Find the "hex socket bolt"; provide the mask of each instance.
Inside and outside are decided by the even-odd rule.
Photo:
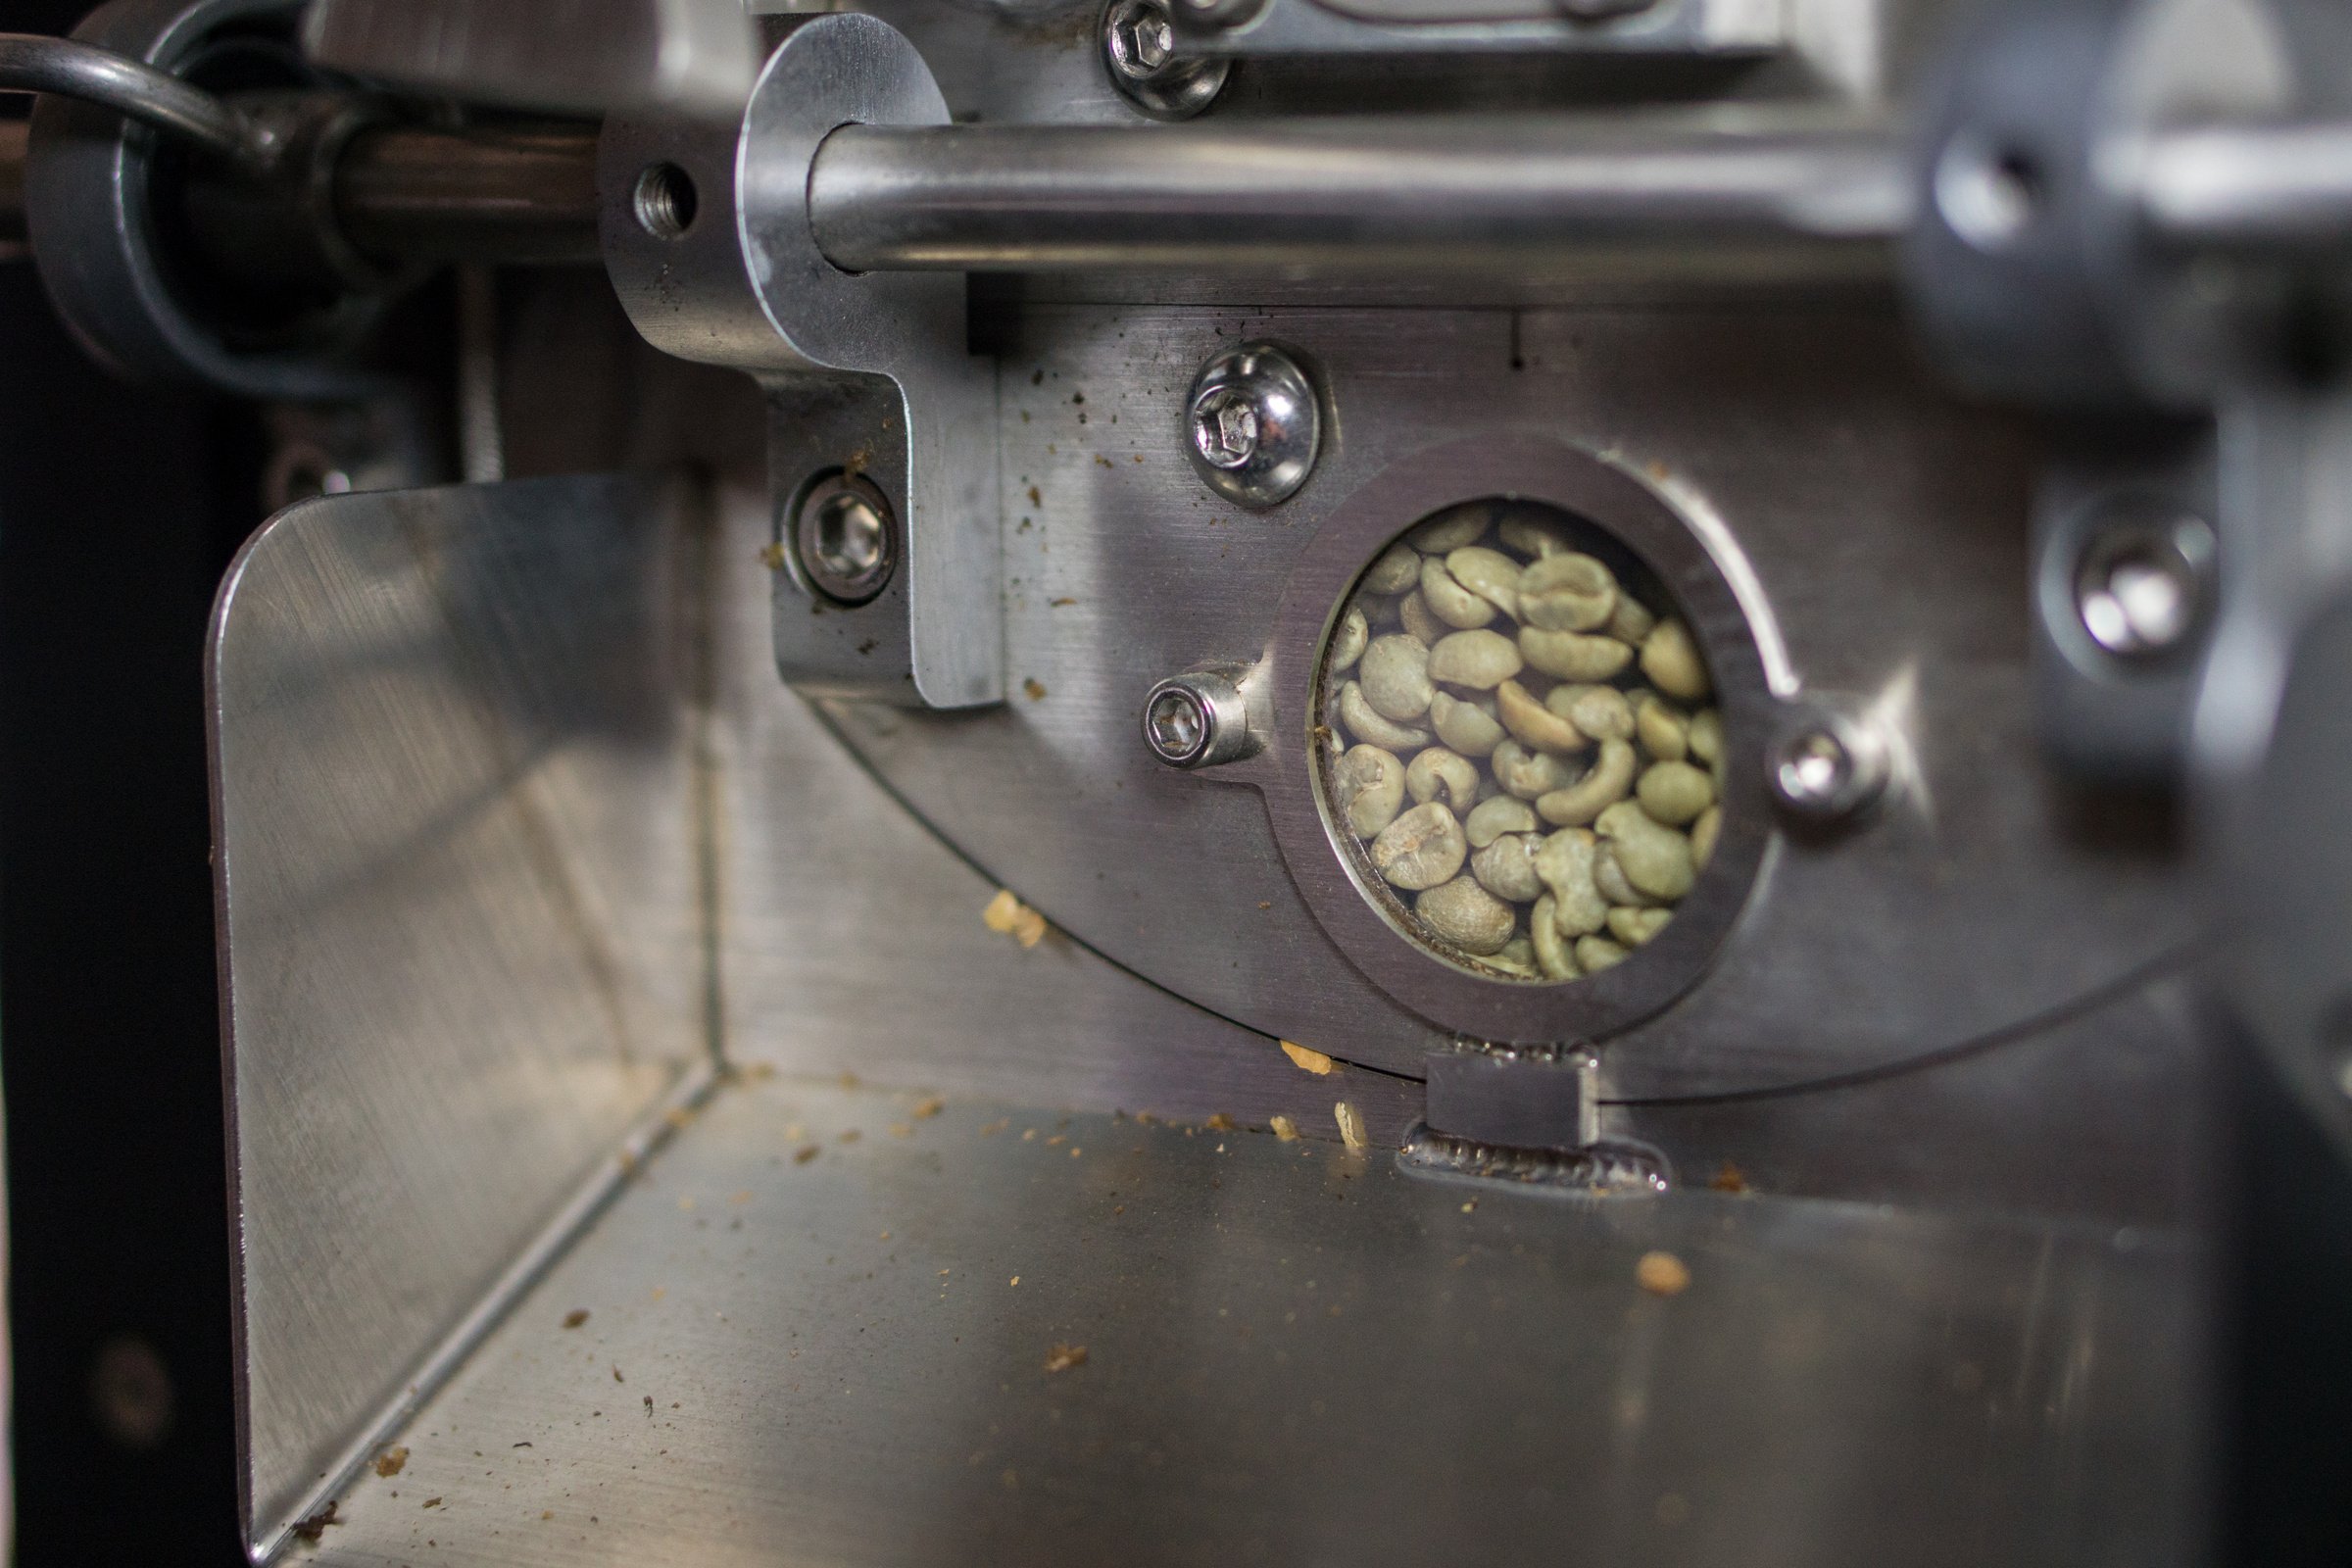
[[[1767,760],[1767,778],[1778,806],[1786,815],[1801,823],[1821,828],[1854,819],[1882,798],[1889,777],[1888,749],[1877,729],[1837,712],[1820,709],[1794,717],[1778,732]]]
[[[1255,753],[1259,746],[1250,727],[1247,699],[1232,676],[1214,671],[1194,671],[1158,682],[1147,697],[1141,715],[1145,742],[1158,760],[1177,768],[1196,769],[1239,760]]]

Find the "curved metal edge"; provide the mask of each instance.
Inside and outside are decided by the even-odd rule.
[[[906,552],[903,610],[889,595],[870,608],[828,615],[831,625],[812,630],[808,673],[821,681],[871,673],[838,666],[842,628],[870,613],[883,636],[902,613],[913,690],[926,707],[956,709],[994,705],[1005,696],[995,368],[967,353],[964,288],[960,275],[845,273],[824,256],[811,226],[809,172],[826,137],[846,123],[937,124],[949,122],[949,108],[921,56],[904,35],[871,17],[847,12],[818,18],[792,32],[767,63],[747,106],[735,163],[735,236],[757,300],[782,352],[776,363],[883,375],[896,387],[898,408],[875,437],[905,452],[903,521]],[[778,617],[778,661],[788,679],[796,677],[794,632],[808,616]]]
[[[93,358],[130,380],[206,383],[244,397],[312,401],[355,399],[382,389],[379,377],[333,363],[376,318],[372,307],[345,308],[315,352],[237,353],[203,325],[175,300],[163,266],[150,206],[150,173],[157,133],[94,105],[44,94],[32,117],[24,198],[31,244],[47,293],[71,332]],[[169,72],[224,24],[298,11],[300,0],[115,0],[84,19],[73,35]]]
[[[1417,1014],[1475,1039],[1503,1045],[1606,1040],[1668,1007],[1702,979],[1759,885],[1774,836],[1760,761],[1777,704],[1771,678],[1739,593],[1704,538],[1654,490],[1601,457],[1540,436],[1514,435],[1460,441],[1423,450],[1393,465],[1337,507],[1298,559],[1284,592],[1264,668],[1276,717],[1265,755],[1247,770],[1227,774],[1260,789],[1285,864],[1305,903],[1337,946],[1373,985]],[[1327,818],[1313,765],[1317,672],[1324,641],[1365,564],[1400,533],[1435,511],[1481,495],[1502,495],[1553,505],[1603,529],[1657,574],[1690,624],[1713,674],[1727,743],[1723,828],[1714,857],[1663,934],[1625,963],[1590,979],[1546,984],[1483,977],[1442,959],[1403,930],[1361,882],[1362,874]],[[1466,474],[1480,476],[1474,491],[1465,491]]]

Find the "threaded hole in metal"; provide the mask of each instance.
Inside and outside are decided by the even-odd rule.
[[[662,240],[675,240],[684,236],[693,224],[700,203],[694,180],[683,169],[673,164],[662,163],[650,166],[641,172],[633,188],[632,207],[638,222],[650,235]]]

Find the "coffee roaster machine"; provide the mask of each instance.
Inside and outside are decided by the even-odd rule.
[[[111,0],[71,37],[0,40],[0,85],[41,95],[0,144],[0,219],[89,353],[128,376],[199,383],[265,408],[278,505],[220,585],[207,666],[233,1206],[243,1519],[256,1562],[1673,1561],[2162,1564],[2217,1549],[2217,1059],[2256,1052],[2340,1150],[2352,1150],[2352,403],[2343,379],[2352,180],[2352,17],[2317,0],[872,0],[849,6],[647,0]],[[401,300],[456,272],[448,376],[419,374]]]

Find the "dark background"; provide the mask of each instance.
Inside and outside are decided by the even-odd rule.
[[[27,261],[0,261],[0,1074],[5,1080],[9,1301],[20,1561],[27,1565],[238,1563],[228,1259],[201,664],[213,589],[233,553],[262,518],[262,421],[249,405],[122,386],[86,360],[58,324]],[[2222,1282],[2225,1555],[2235,1562],[2352,1562],[2352,1180],[2268,1076],[2237,1051],[2224,1062],[2236,1114],[2231,1159],[2214,1182],[2232,1217]],[[0,31],[64,31],[87,7],[83,1],[0,0]],[[0,97],[0,115],[22,114],[25,100]]]

